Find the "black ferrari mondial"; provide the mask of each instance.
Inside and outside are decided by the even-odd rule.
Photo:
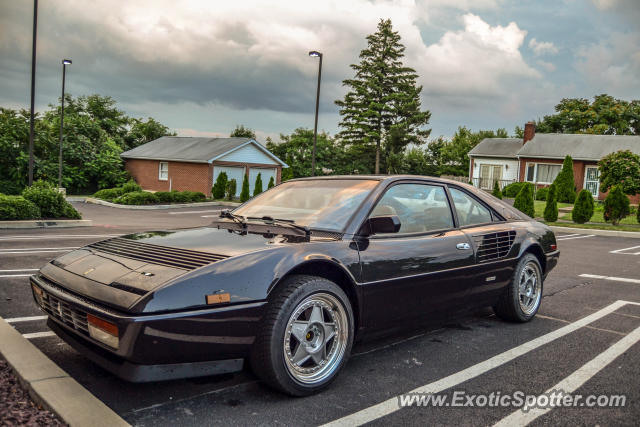
[[[354,340],[383,331],[402,329],[478,307],[492,306],[498,316],[509,321],[526,322],[534,317],[540,304],[544,278],[557,263],[559,253],[552,230],[499,200],[469,185],[442,179],[412,176],[342,176],[291,180],[269,190],[230,212],[224,211],[210,226],[193,229],[147,232],[100,241],[66,254],[50,262],[31,278],[34,300],[49,315],[49,328],[85,356],[122,378],[136,382],[199,376],[238,371],[248,359],[255,373],[268,384],[291,395],[307,395],[325,388],[347,363]]]

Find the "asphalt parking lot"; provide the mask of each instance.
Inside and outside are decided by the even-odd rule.
[[[33,302],[27,277],[51,259],[77,247],[111,236],[142,230],[183,228],[208,224],[219,209],[214,207],[147,211],[122,210],[93,205],[75,204],[85,217],[94,220],[94,227],[52,230],[0,230],[0,315],[84,386],[132,425],[274,425],[315,425],[333,422],[346,425],[366,423],[378,424],[493,425],[497,423],[543,425],[636,425],[640,414],[640,343],[640,239],[595,236],[587,233],[557,233],[561,257],[559,265],[546,280],[540,314],[529,324],[509,324],[498,319],[488,309],[423,329],[355,345],[350,362],[331,388],[316,396],[294,399],[275,392],[260,384],[248,369],[238,374],[149,384],[131,384],[120,380],[84,359],[47,329],[43,315]],[[472,395],[499,393],[503,395],[518,392],[536,395],[555,389],[582,395],[626,395],[625,407],[597,408],[581,406],[517,413],[513,407],[398,407],[398,396],[413,390],[439,393],[451,400],[457,391]]]

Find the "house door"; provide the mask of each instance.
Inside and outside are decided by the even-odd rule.
[[[500,181],[502,178],[502,165],[497,165],[481,164],[480,169],[480,188],[486,190],[492,190],[494,185],[494,181]]]
[[[597,198],[599,193],[599,171],[597,167],[586,167],[585,172],[585,181],[584,188],[591,192],[594,198]]]

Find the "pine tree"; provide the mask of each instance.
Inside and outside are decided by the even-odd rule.
[[[350,65],[355,72],[354,79],[343,80],[343,86],[350,88],[343,100],[336,100],[342,117],[339,136],[344,144],[361,147],[365,150],[375,150],[375,174],[380,173],[381,153],[383,147],[388,158],[403,152],[408,143],[421,144],[431,131],[422,128],[428,124],[431,113],[427,110],[421,111],[420,93],[423,87],[416,85],[417,75],[414,69],[404,66],[402,60],[405,48],[400,42],[400,35],[393,30],[391,21],[387,19],[379,21],[376,33],[367,36],[368,46],[360,52],[360,63]]]
[[[225,193],[227,186],[228,178],[226,172],[221,172],[218,176],[214,185],[212,189],[212,195],[214,199],[221,199],[225,197]]]
[[[630,203],[628,197],[624,194],[620,185],[618,185],[613,187],[607,196],[604,203],[604,220],[612,222],[613,225],[618,225],[619,221],[625,218],[630,212]]]
[[[250,197],[249,182],[246,174],[245,174],[243,179],[242,188],[240,195],[240,201],[244,203],[245,202],[250,199]]]
[[[558,217],[557,194],[556,184],[552,184],[548,187],[548,191],[546,197],[546,203],[544,212],[543,216],[545,221],[549,222],[553,222],[557,221]]]
[[[554,181],[557,188],[557,200],[561,202],[574,204],[576,197],[573,169],[573,162],[571,156],[567,155],[564,160],[562,168]]]
[[[572,220],[576,223],[583,224],[589,221],[593,215],[594,211],[594,204],[593,197],[590,191],[584,189],[580,191],[580,192],[577,198],[572,211]]]
[[[533,218],[535,214],[533,195],[533,185],[529,183],[525,183],[520,191],[515,198],[513,207],[519,210],[529,216]]]
[[[272,177],[274,176],[270,177],[270,179],[268,183],[267,189],[269,189],[275,186],[274,177]]]
[[[233,200],[235,197],[237,189],[237,182],[235,179],[231,179],[227,184],[226,196],[229,201]]]
[[[492,195],[500,199],[502,199],[503,198],[502,193],[500,189],[498,181],[495,181],[494,183],[494,187],[492,193]]]
[[[261,173],[258,173],[254,186],[253,198],[259,194],[262,193],[263,190],[262,179]]]

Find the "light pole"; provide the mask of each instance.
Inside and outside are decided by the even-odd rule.
[[[62,88],[61,109],[60,126],[59,149],[59,164],[58,185],[58,189],[62,188],[62,182],[61,184],[62,174],[62,159],[63,151],[62,149],[63,139],[64,105],[65,87],[66,65],[72,64],[72,61],[69,59],[63,59],[62,62],[63,69],[62,78]]]
[[[319,58],[319,64],[317,85],[317,89],[315,111],[314,134],[313,144],[312,159],[312,168],[311,175],[315,176],[316,151],[317,139],[317,135],[318,113],[319,105],[320,87],[321,81],[322,63],[323,53],[316,51],[310,51],[309,56]]]
[[[35,86],[36,60],[36,49],[37,27],[37,20],[38,0],[34,0],[33,21],[32,52],[31,77],[30,111],[30,122],[29,145],[28,179],[28,185],[31,186],[33,181],[34,155],[34,108]]]

